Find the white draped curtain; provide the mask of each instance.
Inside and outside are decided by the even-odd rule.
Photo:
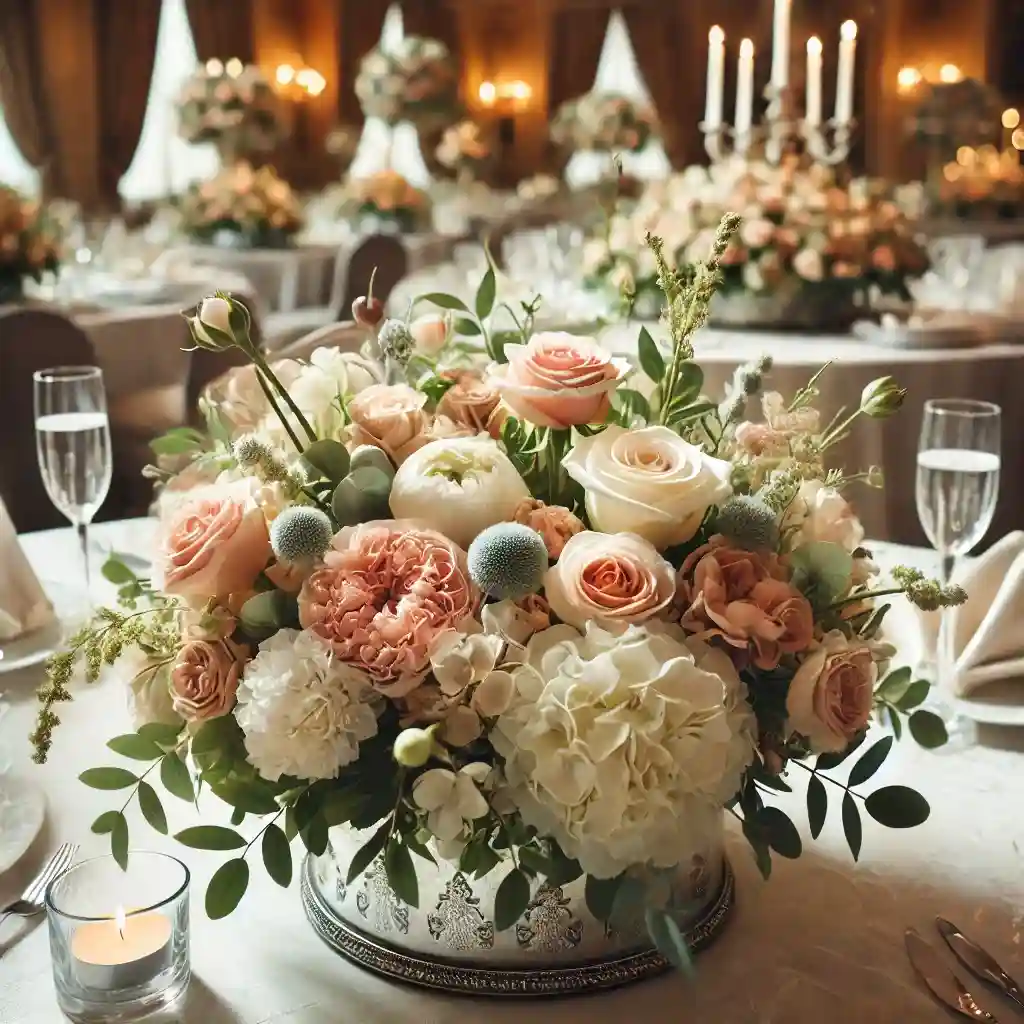
[[[2,109],[0,109],[0,184],[8,185],[28,195],[37,195],[40,188],[40,173],[27,162],[7,128]]]
[[[430,184],[430,174],[423,157],[417,132],[414,126],[407,122],[391,128],[379,118],[367,118],[349,173],[354,178],[367,177],[389,166],[416,187],[425,188]],[[395,47],[404,38],[404,27],[400,3],[394,3],[389,7],[384,20],[380,43],[385,50]]]
[[[119,195],[129,203],[155,199],[183,191],[191,182],[212,177],[219,169],[219,159],[213,144],[194,145],[187,143],[177,135],[176,100],[186,80],[196,69],[198,60],[184,0],[163,0],[154,65],[143,128],[132,164],[119,183]]]
[[[610,16],[592,91],[617,93],[633,100],[647,104],[651,104],[651,98],[642,77],[630,39],[628,28],[621,11],[617,10]],[[671,173],[671,166],[659,139],[652,139],[640,154],[621,153],[623,172],[642,180],[662,179]],[[609,173],[609,155],[601,153],[578,151],[571,158],[566,168],[565,179],[571,188],[582,188],[593,184]]]

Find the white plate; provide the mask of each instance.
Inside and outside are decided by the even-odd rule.
[[[19,776],[9,775],[0,775],[0,875],[13,867],[28,850],[41,829],[45,816],[46,805],[43,793],[36,785]]]
[[[959,698],[954,702],[955,710],[971,720],[985,724],[1009,726],[1024,726],[1024,679],[1016,678],[1010,678],[979,685],[968,698]]]
[[[60,646],[64,637],[63,627],[58,618],[35,631],[0,645],[0,675],[9,673],[41,663]]]

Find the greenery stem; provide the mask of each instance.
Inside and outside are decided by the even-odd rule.
[[[284,414],[260,368],[257,366],[256,376],[262,390],[269,404],[281,423],[297,451],[301,454],[305,450],[302,443]]]
[[[255,843],[266,831],[269,826],[275,823],[281,814],[285,813],[286,807],[281,807],[263,826],[250,841],[246,845],[241,856],[244,859],[251,848]]]
[[[279,393],[294,415],[297,421],[305,432],[310,442],[314,442],[318,439],[315,432],[303,414],[262,355],[257,355],[255,360],[258,368]],[[300,445],[299,450],[303,450]]]
[[[548,482],[548,504],[558,505],[561,491],[562,475],[561,459],[570,439],[570,430],[551,428],[549,431],[546,457]]]
[[[138,779],[129,796],[119,811],[123,814],[125,810],[138,793],[139,785],[149,774],[155,768],[161,763],[162,757],[155,760]]]
[[[861,414],[862,410],[858,408],[837,426],[831,427],[822,438],[818,446],[820,450],[824,450],[839,440],[843,434]]]
[[[896,587],[872,591],[868,591],[848,596],[834,602],[828,606],[828,610],[835,610],[850,604],[857,603],[866,600],[886,596],[900,595],[905,593],[904,587]]]
[[[851,796],[861,800],[866,799],[849,786],[797,760],[793,760],[791,763],[801,768],[810,774],[841,789]]]

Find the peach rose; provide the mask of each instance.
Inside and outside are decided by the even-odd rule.
[[[796,528],[797,532],[792,539],[791,546],[815,542],[835,543],[851,554],[859,548],[864,539],[864,529],[849,503],[837,489],[826,485],[820,480],[809,480],[802,483],[783,520],[783,529]]]
[[[179,652],[171,672],[170,683],[173,709],[187,722],[195,722],[225,715],[233,708],[244,657],[243,650],[227,641],[210,642],[205,640],[192,640],[185,643]]]
[[[515,522],[528,526],[540,534],[544,541],[550,559],[555,560],[560,556],[567,542],[574,536],[585,530],[583,522],[568,509],[561,506],[550,506],[536,499],[528,498],[521,501],[517,507],[513,516]]]
[[[161,544],[164,574],[163,591],[174,596],[203,601],[250,589],[257,576],[266,566],[270,552],[267,524],[262,511],[252,505],[248,496],[240,497],[237,491],[219,498],[208,493],[178,508],[167,523]]]
[[[443,314],[425,314],[413,320],[409,325],[409,330],[418,351],[430,356],[435,356],[443,349],[449,338],[451,331],[451,316]]]
[[[612,393],[624,380],[629,368],[628,363],[610,356],[593,338],[578,336],[563,332],[547,332],[534,335],[526,345],[506,345],[507,364],[490,364],[487,379],[517,416],[535,425],[563,429],[576,425],[604,423],[610,410]]]
[[[437,415],[446,417],[459,426],[468,428],[476,433],[486,432],[497,441],[500,437],[501,427],[507,415],[501,404],[501,395],[477,374],[471,371],[459,371],[449,375],[456,381],[445,393],[438,404]]]
[[[807,738],[814,752],[841,752],[866,728],[872,711],[874,688],[879,672],[869,647],[849,641],[840,631],[831,631],[799,667],[790,684],[786,702],[789,729]]]
[[[612,535],[586,531],[576,535],[569,540],[557,562],[545,575],[544,590],[552,611],[563,621],[583,631],[591,620],[606,628],[646,621],[668,607],[675,593],[674,569],[650,543],[637,536],[625,533]]]
[[[776,630],[762,630],[753,634],[752,641],[755,650],[754,661],[759,668],[768,669],[776,667],[784,654],[795,654],[806,650],[813,639],[814,627],[813,610],[805,597],[788,583],[775,579],[766,579],[755,585],[750,595],[751,601],[757,608],[778,630],[774,638],[766,641],[766,635]]]
[[[789,447],[788,440],[785,435],[774,430],[766,424],[744,421],[736,427],[734,438],[737,445],[744,453],[756,457],[764,456],[775,457],[781,457],[789,454]]]
[[[406,384],[388,385],[380,384],[365,388],[351,399],[348,406],[348,412],[351,422],[348,429],[348,441],[351,447],[366,444],[380,447],[397,466],[431,439],[427,431],[428,419],[424,411],[426,396]]]

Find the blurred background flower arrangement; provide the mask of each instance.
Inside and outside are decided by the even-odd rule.
[[[430,222],[431,200],[426,192],[413,186],[405,177],[393,170],[387,169],[364,178],[350,178],[341,189],[339,215],[355,222],[371,222],[381,227],[396,227],[402,231],[412,231],[423,228]]]
[[[444,132],[435,152],[436,160],[445,168],[455,173],[456,177],[459,181],[472,181],[479,178],[492,162],[494,155],[494,147],[479,124],[470,119],[465,119],[448,127]]]
[[[56,273],[60,265],[61,252],[58,228],[38,202],[32,201],[13,188],[0,183],[0,304],[12,301],[21,296],[25,279],[30,279],[38,283],[46,272]]]
[[[654,114],[647,106],[625,96],[614,93],[593,91],[563,103],[555,113],[550,126],[551,139],[556,145],[572,151],[618,152],[637,153],[642,152],[657,130]]]

